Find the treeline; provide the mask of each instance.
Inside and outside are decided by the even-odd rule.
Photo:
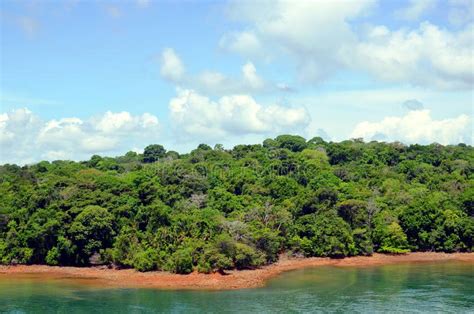
[[[395,143],[364,142],[357,140],[329,143],[317,137],[307,141],[300,136],[283,135],[265,140],[262,145],[239,145],[228,151],[218,144],[213,148],[203,144],[188,154],[166,151],[162,145],[149,145],[142,154],[131,152],[116,158],[95,156],[84,162],[61,161],[43,162],[28,166],[0,165],[0,262],[4,264],[25,264],[74,265],[108,264],[120,267],[132,267],[141,271],[166,270],[178,273],[223,271],[227,269],[251,268],[275,262],[281,252],[301,256],[319,256],[340,257],[356,255],[369,255],[374,252],[397,253],[412,251],[472,251],[474,230],[474,148],[466,145],[446,146],[435,144],[426,146]]]

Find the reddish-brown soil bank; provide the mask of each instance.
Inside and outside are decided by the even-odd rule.
[[[119,270],[102,267],[90,267],[86,268],[74,267],[61,267],[38,265],[0,266],[0,280],[9,279],[34,278],[48,280],[71,280],[77,283],[100,287],[131,287],[173,289],[199,289],[212,290],[250,288],[263,286],[267,280],[283,272],[309,267],[328,265],[340,267],[362,267],[404,263],[414,263],[452,261],[459,261],[469,263],[474,263],[474,253],[455,253],[451,254],[428,252],[418,252],[401,255],[393,255],[375,254],[369,257],[360,256],[341,259],[317,258],[287,258],[283,255],[277,263],[252,270],[229,271],[223,275],[218,273],[208,274],[193,273],[188,275],[181,275],[164,272],[149,272],[143,273],[130,269]]]

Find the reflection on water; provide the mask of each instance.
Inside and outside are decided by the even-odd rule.
[[[305,312],[450,312],[458,313],[474,312],[474,265],[456,262],[428,264],[408,264],[358,268],[321,267],[290,272],[271,280],[265,288],[230,291],[169,291],[146,289],[105,289],[85,285],[76,279],[64,278],[45,279],[38,276],[28,275],[12,280],[0,275],[0,312],[15,313],[102,313],[106,312],[121,313],[148,313],[163,312],[186,313],[204,312],[209,313],[256,312],[280,313]]]

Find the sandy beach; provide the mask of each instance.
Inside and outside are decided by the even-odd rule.
[[[252,288],[264,286],[266,281],[284,272],[303,268],[320,266],[353,267],[365,267],[403,263],[418,263],[452,261],[457,261],[474,264],[474,253],[454,253],[450,254],[430,252],[415,252],[402,255],[395,255],[375,254],[369,257],[361,256],[340,259],[318,258],[289,258],[283,255],[277,263],[252,270],[238,270],[229,271],[224,275],[219,273],[203,274],[195,272],[188,275],[182,275],[159,271],[142,273],[131,269],[109,269],[105,267],[66,267],[39,265],[28,265],[0,266],[0,279],[7,279],[11,280],[25,278],[34,278],[54,280],[72,280],[79,283],[98,287],[178,289],[189,289],[218,290]]]

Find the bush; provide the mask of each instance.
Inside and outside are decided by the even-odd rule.
[[[265,264],[265,258],[264,254],[245,244],[241,243],[237,243],[235,247],[234,265],[237,269],[241,269],[250,268],[258,266]]]
[[[219,252],[218,248],[214,247],[206,247],[203,254],[202,254],[197,267],[197,271],[204,273],[210,273],[216,271],[222,272],[227,269],[233,268],[233,263],[231,258],[220,252]]]
[[[29,264],[33,255],[33,249],[25,247],[23,247],[17,249],[13,251],[11,262],[13,264]]]
[[[356,251],[351,231],[349,225],[333,211],[329,211],[316,214],[307,215],[300,218],[297,226],[299,235],[304,238],[308,238],[311,242],[311,248],[308,248],[307,243],[305,243],[305,251],[306,255],[322,256],[327,257],[341,257],[353,255]]]
[[[175,273],[182,274],[187,274],[193,272],[193,262],[192,253],[193,253],[191,248],[181,248],[176,251],[172,254],[168,260],[167,266],[167,270]]]
[[[280,243],[280,238],[276,232],[271,230],[268,227],[263,229],[259,229],[254,235],[256,246],[257,249],[265,254],[265,259],[267,263],[275,262],[278,258],[278,253],[280,249],[281,244]]]
[[[378,252],[394,253],[401,252],[408,250],[408,244],[407,237],[405,233],[399,224],[396,218],[389,213],[385,211],[382,212],[376,217],[375,222],[376,227],[374,231],[374,241],[378,247]]]
[[[368,231],[364,228],[358,228],[353,231],[353,236],[356,249],[358,255],[359,254],[369,256],[373,254],[373,244]]]
[[[301,238],[300,236],[293,236],[290,241],[289,243],[295,255],[303,254],[305,256],[311,256],[313,252],[312,247],[312,241],[306,237]]]
[[[156,250],[149,248],[149,249],[141,251],[135,254],[133,261],[133,267],[138,270],[142,272],[147,271],[156,270],[157,266],[158,256]]]
[[[57,247],[54,247],[50,250],[49,250],[45,259],[45,262],[49,265],[58,265],[59,263],[58,259],[59,257],[59,251]]]
[[[285,148],[290,150],[294,152],[300,152],[304,150],[308,145],[303,137],[295,135],[279,135],[275,140],[278,144],[280,148]]]

